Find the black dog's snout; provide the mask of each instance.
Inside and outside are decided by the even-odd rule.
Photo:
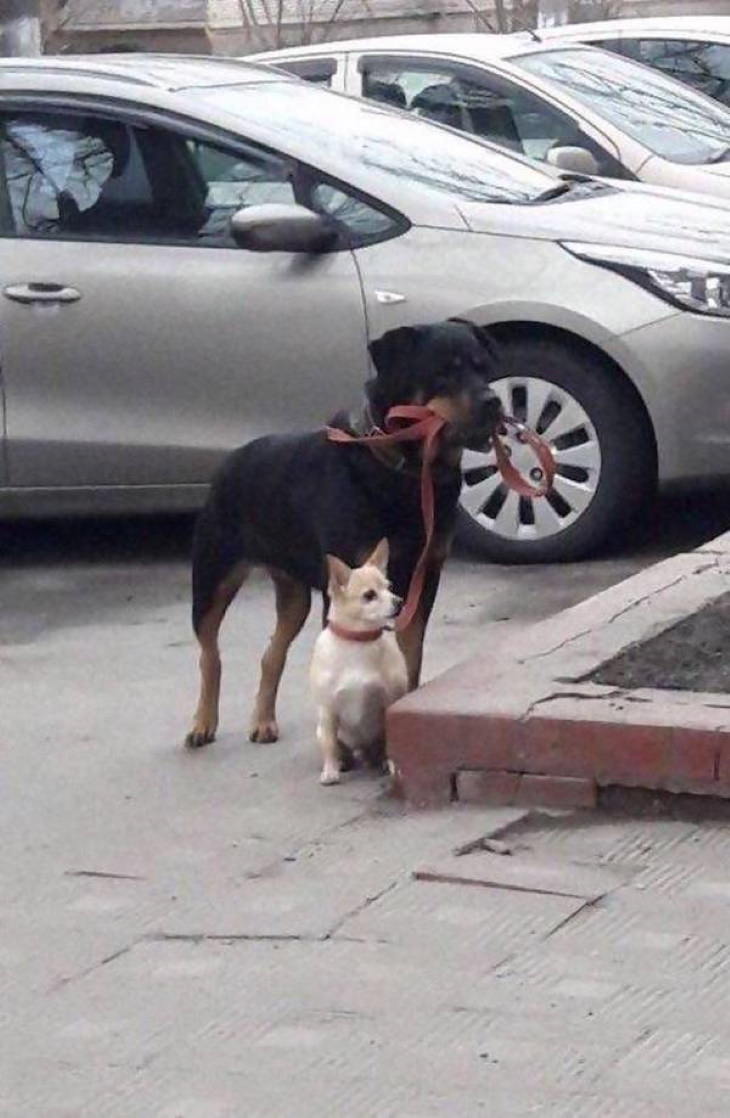
[[[479,420],[480,426],[492,428],[497,426],[501,422],[502,416],[502,406],[500,400],[491,390],[487,395],[482,398],[479,405]]]

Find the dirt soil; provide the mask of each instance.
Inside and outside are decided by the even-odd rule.
[[[711,604],[650,640],[636,645],[603,665],[590,677],[593,682],[630,689],[643,688],[670,689],[730,693],[730,591]]]

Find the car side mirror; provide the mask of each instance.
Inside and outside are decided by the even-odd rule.
[[[586,175],[596,175],[600,174],[599,164],[593,154],[585,148],[578,146],[555,146],[547,152],[545,158],[548,163],[560,169]]]
[[[323,253],[333,248],[338,238],[338,233],[329,219],[297,204],[268,203],[248,206],[238,210],[231,216],[230,225],[232,237],[238,247],[256,252]]]

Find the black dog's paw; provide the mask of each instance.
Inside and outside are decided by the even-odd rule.
[[[349,746],[345,745],[341,742],[338,742],[339,764],[339,769],[341,773],[349,772],[358,767],[357,759],[353,751]]]
[[[262,744],[267,743],[275,743],[279,738],[279,730],[276,720],[265,720],[255,723],[251,728],[249,734],[249,741]]]
[[[201,748],[215,740],[215,730],[204,728],[194,728],[187,734],[184,743],[185,748],[192,750]]]
[[[387,763],[386,759],[385,746],[383,742],[377,742],[367,747],[364,753],[364,759],[369,769],[379,772],[387,771],[386,768]]]

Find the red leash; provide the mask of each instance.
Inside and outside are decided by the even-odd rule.
[[[336,428],[327,428],[328,438],[333,442],[390,445],[401,442],[422,441],[423,445],[421,477],[421,504],[425,534],[425,541],[410,583],[405,602],[395,622],[396,631],[401,631],[409,625],[418,607],[425,578],[426,566],[434,532],[435,502],[432,475],[432,465],[438,450],[438,436],[447,421],[425,406],[403,405],[391,408],[386,416],[384,432],[375,432],[363,437],[356,437]]]
[[[331,441],[341,443],[393,445],[402,442],[423,442],[422,465],[420,480],[421,504],[425,535],[425,542],[413,573],[404,604],[395,622],[395,630],[400,631],[408,627],[417,611],[424,583],[427,563],[434,532],[435,502],[432,474],[432,466],[438,451],[438,437],[447,421],[427,407],[418,405],[400,405],[389,409],[385,421],[385,431],[375,429],[373,433],[359,438],[337,428],[327,427],[327,436]],[[507,452],[497,433],[492,438],[497,464],[505,484],[523,496],[536,498],[544,496],[551,489],[555,473],[554,457],[546,441],[511,417],[504,417],[503,425],[515,428],[517,439],[530,445],[537,457],[543,472],[543,481],[537,486],[530,484],[511,463]]]

